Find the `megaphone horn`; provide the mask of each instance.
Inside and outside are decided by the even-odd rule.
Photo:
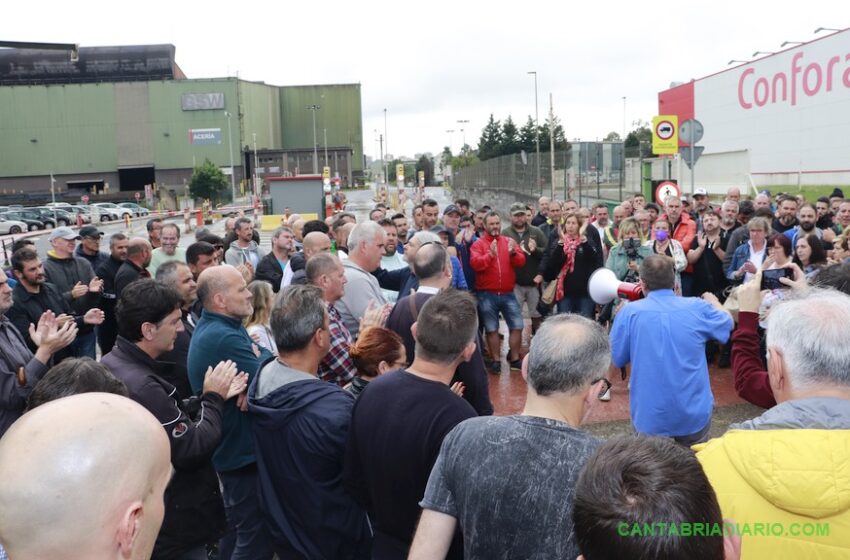
[[[606,268],[600,268],[595,271],[588,280],[588,290],[591,298],[598,304],[606,304],[619,297],[632,301],[642,297],[642,292],[639,284],[628,283],[618,280],[614,272]]]

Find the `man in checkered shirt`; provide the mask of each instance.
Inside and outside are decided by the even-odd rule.
[[[344,269],[338,256],[328,253],[320,253],[312,256],[308,261],[305,272],[308,283],[316,286],[322,289],[330,321],[330,350],[320,363],[319,372],[319,377],[324,380],[342,385],[346,384],[354,375],[356,370],[349,353],[353,340],[334,305],[344,294],[346,279]]]

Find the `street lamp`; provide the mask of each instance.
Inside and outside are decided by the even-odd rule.
[[[465,125],[469,123],[471,121],[467,120],[457,120],[457,123],[461,125],[460,130],[462,132],[462,136],[463,144],[461,149],[461,151],[465,145],[466,147],[465,136]]]
[[[228,139],[229,151],[230,171],[232,198],[234,204],[236,200],[236,191],[233,160],[232,139],[231,113],[227,111],[223,112],[227,118],[228,124]]]
[[[806,43],[799,41],[784,41],[780,46],[781,48],[786,46],[787,45],[802,45]]]
[[[755,51],[752,56],[754,57],[762,55],[771,55],[775,54],[775,52],[769,51]]]
[[[535,132],[536,154],[536,170],[537,186],[543,188],[540,184],[540,153],[539,130],[538,96],[537,79],[537,71],[530,71],[526,74],[534,74],[535,106]]]
[[[452,150],[453,138],[453,133],[456,131],[453,129],[448,129],[447,128],[446,133],[450,135],[449,148],[450,152]]]
[[[821,27],[816,28],[813,33],[816,34],[822,31],[840,32],[842,30],[838,29]]]
[[[747,61],[732,59],[727,63],[727,67],[728,65],[737,64],[745,64],[749,62]]]
[[[307,110],[312,110],[313,133],[314,139],[313,145],[314,149],[313,166],[313,174],[316,175],[318,174],[318,164],[317,143],[316,120],[316,111],[320,109],[320,106],[316,104],[306,106]]]

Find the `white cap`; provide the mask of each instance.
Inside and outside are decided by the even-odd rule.
[[[693,196],[707,196],[707,190],[704,188],[696,188],[694,191]]]

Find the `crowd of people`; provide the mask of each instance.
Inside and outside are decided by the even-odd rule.
[[[98,228],[54,228],[48,238],[52,249],[42,256],[28,238],[16,240],[9,270],[0,283],[0,558],[84,558],[231,559],[632,558],[845,557],[850,552],[850,504],[843,486],[850,477],[850,355],[842,330],[850,315],[850,202],[839,192],[814,204],[764,191],[748,201],[733,187],[715,207],[704,190],[656,204],[637,194],[613,207],[541,198],[535,207],[515,202],[506,215],[459,198],[443,207],[427,198],[408,213],[377,204],[363,221],[343,210],[322,221],[287,213],[264,251],[251,218],[227,218],[223,238],[202,227],[184,248],[178,225],[152,218],[145,237],[111,234],[106,254]],[[716,358],[720,367],[732,366],[735,390],[766,412],[709,441],[714,407],[708,364]],[[581,428],[591,408],[611,398],[611,375],[628,375],[631,422],[636,434],[602,441]],[[491,375],[521,375],[528,388],[524,409],[517,415],[495,417],[489,391]],[[623,282],[639,285],[644,299],[600,304],[591,299],[587,282],[603,266]]]

